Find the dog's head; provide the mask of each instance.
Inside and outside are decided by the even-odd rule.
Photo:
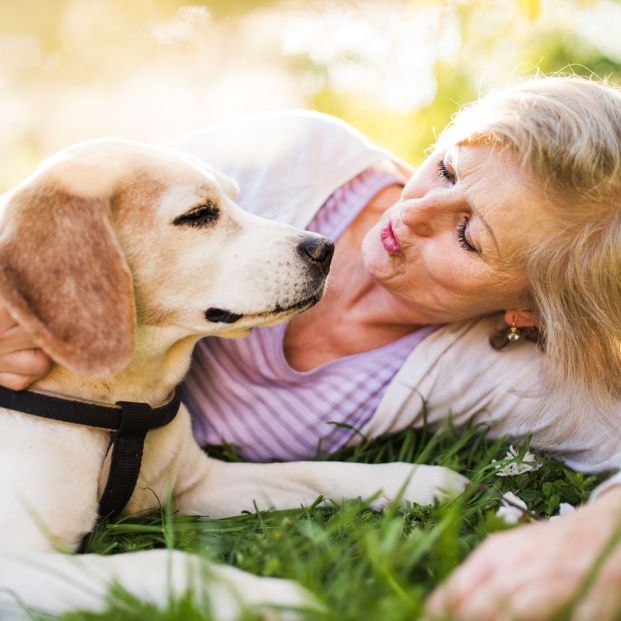
[[[312,306],[320,299],[333,251],[332,243],[320,236],[248,214],[235,205],[237,190],[235,183],[187,154],[134,142],[113,139],[93,141],[72,147],[49,159],[25,182],[0,198],[0,297],[9,311],[55,361],[84,375],[103,376],[118,372],[129,362],[134,350],[136,323],[173,328],[180,338],[193,335],[240,336],[257,326],[273,324]]]

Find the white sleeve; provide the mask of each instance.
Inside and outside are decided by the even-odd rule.
[[[618,472],[614,475],[606,480],[593,490],[589,499],[589,502],[592,502],[598,499],[603,493],[607,491],[614,486],[621,485],[621,472]]]
[[[422,342],[395,379],[375,415],[362,432],[373,437],[380,434],[423,424],[423,398],[426,403],[429,423],[437,424],[449,417],[458,425],[476,422],[488,423],[490,437],[508,436],[526,442],[529,438],[534,449],[544,451],[562,460],[572,468],[588,472],[616,471],[621,469],[621,438],[592,412],[584,411],[581,420],[573,421],[563,412],[563,400],[552,401],[548,411],[543,411],[540,404],[543,355],[534,343],[524,341],[500,353],[491,347],[488,339],[498,320],[492,318],[455,326],[445,326]]]
[[[307,110],[285,110],[278,112],[248,116],[202,129],[179,140],[168,142],[165,146],[186,152],[200,159],[220,172],[235,179],[241,190],[237,201],[247,211],[304,228],[319,207],[335,189],[375,162],[392,157],[388,152],[373,145],[359,132],[336,117]]]
[[[500,352],[489,346],[490,327],[482,321],[470,334],[468,338],[455,345],[440,361],[434,378],[429,380],[429,408],[433,418],[451,413],[457,425],[473,421],[488,423],[490,438],[510,437],[522,442],[530,442],[531,447],[561,460],[573,469],[590,473],[615,472],[621,469],[621,436],[594,412],[584,411],[577,420],[561,398],[542,400],[543,353],[533,343],[525,342]],[[477,336],[483,347],[469,348],[468,342],[472,336]],[[420,389],[424,395],[425,384]]]
[[[473,420],[511,420],[516,410],[526,408],[533,396],[529,395],[532,376],[537,376],[538,358],[533,353],[534,344],[530,343],[520,344],[510,351],[500,353],[490,346],[489,341],[492,325],[490,319],[443,326],[418,345],[389,386],[374,416],[366,427],[367,432],[372,436],[422,424],[424,403],[427,409],[429,423],[435,424],[445,420],[450,416],[457,425],[465,424]]]

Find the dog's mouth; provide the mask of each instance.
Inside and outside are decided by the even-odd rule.
[[[205,317],[209,322],[214,323],[235,324],[243,319],[245,323],[260,324],[267,320],[281,320],[289,316],[302,312],[315,305],[321,298],[323,294],[323,286],[311,296],[301,301],[289,306],[283,307],[279,305],[270,310],[258,313],[240,314],[229,310],[213,307],[205,311]]]
[[[262,313],[253,316],[260,318],[261,317],[271,317],[281,315],[288,315],[303,311],[313,306],[320,301],[323,293],[323,287],[310,297],[295,304],[284,308],[278,305],[276,306],[274,310]]]

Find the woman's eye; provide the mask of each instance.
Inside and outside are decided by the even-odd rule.
[[[173,220],[173,224],[177,226],[184,226],[201,227],[213,224],[216,222],[219,216],[219,209],[213,201],[208,200],[204,203],[179,216]]]
[[[436,168],[439,176],[442,180],[447,181],[453,185],[456,181],[456,177],[454,173],[450,170],[447,167],[443,160],[439,160],[436,165]]]
[[[457,238],[461,247],[470,252],[478,252],[476,248],[469,243],[466,234],[468,221],[467,219],[458,225],[457,230]]]

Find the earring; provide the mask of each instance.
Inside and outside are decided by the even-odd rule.
[[[509,328],[506,333],[506,339],[513,343],[519,341],[522,335],[520,330],[516,326],[514,320]]]

